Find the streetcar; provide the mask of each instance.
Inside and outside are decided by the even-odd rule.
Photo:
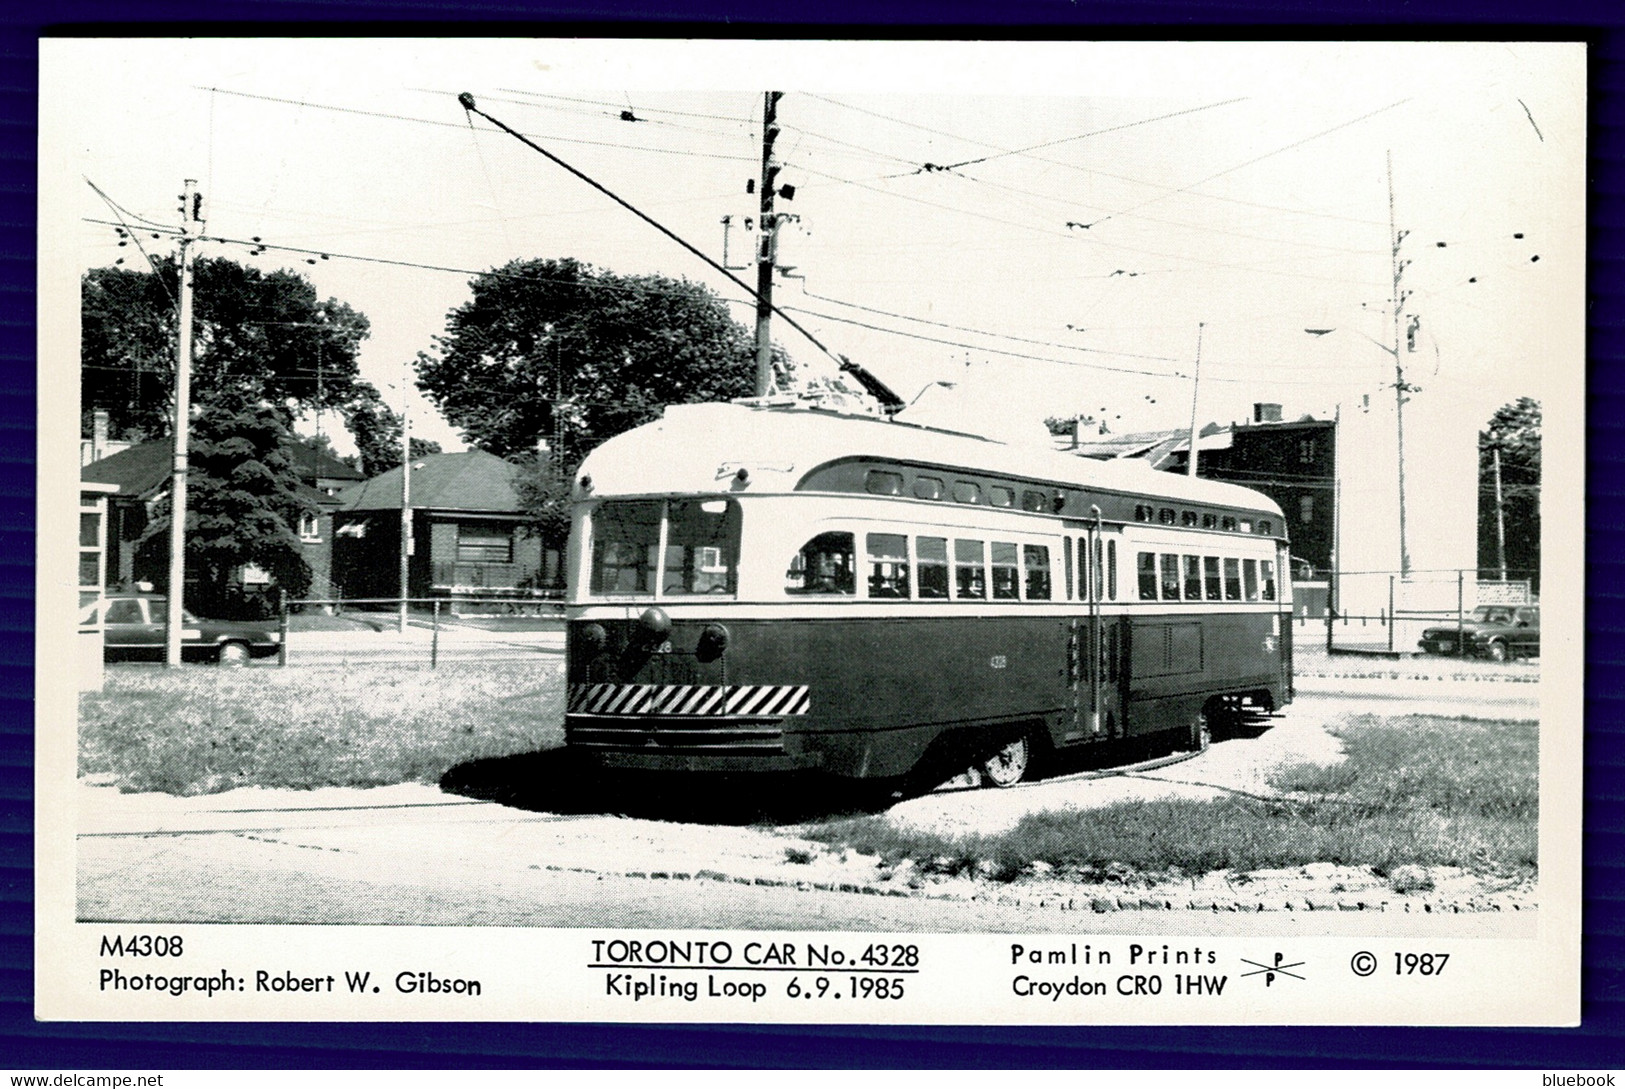
[[[1265,726],[1292,697],[1291,593],[1286,522],[1273,500],[1240,486],[1155,471],[1141,461],[1099,462],[887,418],[829,411],[800,402],[762,400],[667,407],[662,418],[606,441],[586,458],[574,482],[568,553],[566,744],[605,767],[672,772],[821,772],[853,783],[933,785],[971,767],[991,786],[1014,786],[1050,756],[1077,747],[1162,733],[1184,749],[1204,749],[1216,730]]]

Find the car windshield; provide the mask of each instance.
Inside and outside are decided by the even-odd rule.
[[[1474,621],[1489,623],[1511,623],[1513,610],[1509,607],[1479,606],[1473,612],[1472,617]]]

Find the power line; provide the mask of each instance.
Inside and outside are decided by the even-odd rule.
[[[999,152],[985,156],[939,167],[941,171],[954,171],[961,167],[987,162],[1003,157],[1025,155],[1029,152],[1166,120],[1229,105],[1246,100],[1245,95],[1208,105],[1188,108],[1155,117],[1138,120],[1059,139],[1044,142],[1019,149]]]

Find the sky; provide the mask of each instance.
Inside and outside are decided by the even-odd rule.
[[[371,320],[360,369],[399,407],[404,364],[433,345],[475,274],[518,258],[571,257],[623,274],[658,272],[712,285],[747,327],[754,318],[746,292],[583,182],[458,105],[460,92],[720,261],[724,216],[732,217],[728,259],[742,266],[755,242],[742,223],[758,211],[745,183],[760,171],[762,92],[778,89],[780,183],[796,187],[780,237],[775,300],[832,350],[862,363],[914,406],[905,416],[1027,441],[1046,417],[1088,415],[1118,434],[1190,423],[1244,419],[1255,402],[1280,403],[1289,419],[1395,393],[1392,213],[1406,298],[1400,358],[1420,406],[1483,420],[1514,397],[1573,393],[1583,373],[1585,67],[1582,47],[1560,43],[961,43],[434,40],[119,39],[42,41],[42,306],[76,313],[77,275],[125,257],[110,221],[177,223],[175,194],[192,177],[205,197],[208,237],[264,243],[206,241],[198,252],[300,273]],[[831,373],[830,358],[780,320],[773,333],[807,376]],[[458,449],[461,437],[413,390],[413,431]],[[352,448],[331,417],[322,422],[340,450]]]

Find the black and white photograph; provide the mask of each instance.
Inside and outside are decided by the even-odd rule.
[[[37,1016],[49,1019],[1061,1022],[1572,1025],[1579,1015],[1584,490],[1587,50],[1581,42],[1197,42],[73,37],[41,42]]]

